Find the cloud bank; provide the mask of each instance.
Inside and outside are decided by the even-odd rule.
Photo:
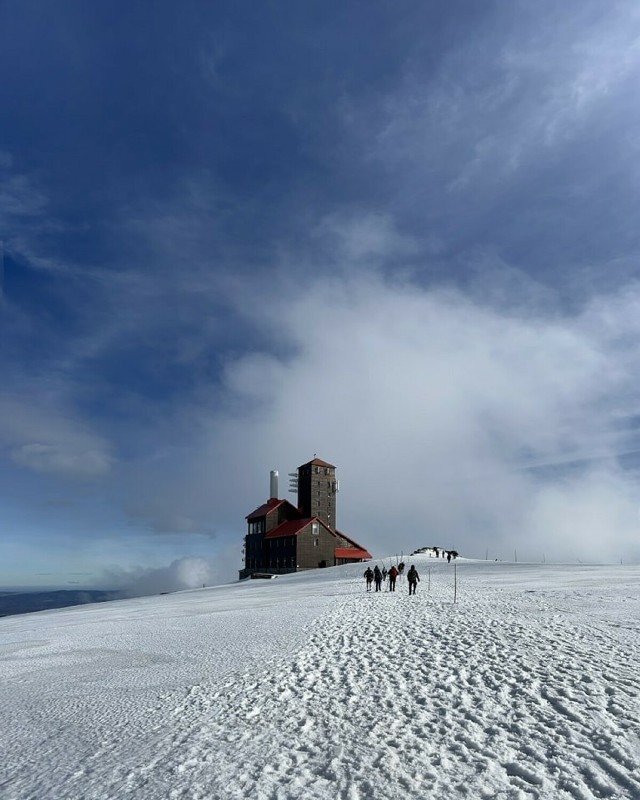
[[[266,498],[270,467],[285,473],[317,454],[337,464],[343,488],[338,503],[338,524],[380,555],[432,543],[453,547],[470,556],[512,557],[515,548],[523,559],[636,559],[640,556],[636,474],[623,459],[640,448],[633,390],[639,361],[635,349],[640,306],[639,286],[590,304],[572,317],[517,303],[503,304],[504,294],[498,287],[488,295],[502,300],[496,305],[450,287],[427,289],[380,275],[355,273],[353,277],[310,280],[302,291],[279,285],[269,297],[246,286],[235,300],[262,334],[264,347],[228,361],[213,408],[202,402],[191,407],[191,417],[199,432],[199,442],[184,459],[177,455],[158,463],[153,483],[159,509],[170,499],[189,498],[183,513],[212,510],[218,529],[242,538],[244,515]],[[154,506],[150,493],[143,502]]]
[[[144,596],[189,589],[199,588],[210,583],[212,575],[211,565],[203,558],[184,558],[176,559],[167,567],[123,569],[116,567],[105,570],[100,579],[105,586],[119,591],[126,597]]]

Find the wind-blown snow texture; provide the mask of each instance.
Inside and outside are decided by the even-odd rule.
[[[406,582],[399,582],[397,593],[365,593],[361,565],[171,595],[0,619],[0,796],[3,800],[125,798],[209,800],[213,798],[337,798],[370,800],[405,796],[447,800],[454,798],[640,798],[640,567],[586,567],[458,562],[458,604],[453,604],[453,565],[416,555],[422,579],[416,597],[408,597]]]

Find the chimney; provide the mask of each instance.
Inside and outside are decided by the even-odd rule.
[[[270,475],[270,499],[278,499],[278,480],[279,474],[277,470],[271,470]]]

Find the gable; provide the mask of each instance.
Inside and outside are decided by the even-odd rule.
[[[328,533],[335,538],[334,532],[321,520],[316,517],[285,521],[267,533],[265,537],[267,539],[289,536],[297,536],[305,532],[310,529],[312,524],[316,523]]]
[[[250,520],[263,517],[275,510],[278,509],[289,512],[292,515],[299,515],[298,509],[285,499],[270,499],[245,517],[245,519]]]

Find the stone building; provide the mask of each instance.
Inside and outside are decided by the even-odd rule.
[[[311,461],[298,467],[297,473],[290,473],[292,491],[297,491],[297,507],[285,499],[278,498],[278,472],[271,472],[270,499],[246,516],[247,528],[244,552],[245,564],[240,573],[241,579],[256,573],[280,574],[367,560],[372,557],[368,551],[336,528],[336,502],[339,486],[334,465],[315,457]]]

